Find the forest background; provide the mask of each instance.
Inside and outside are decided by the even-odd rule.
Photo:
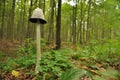
[[[103,40],[116,39],[118,40],[120,35],[119,34],[120,27],[119,26],[119,4],[120,6],[119,0],[75,0],[71,1],[69,0],[63,3],[62,2],[61,15],[61,22],[59,23],[61,26],[57,32],[56,31],[58,27],[55,26],[59,26],[57,24],[57,17],[58,5],[58,1],[52,0],[8,0],[1,0],[0,5],[0,38],[3,39],[14,40],[21,41],[21,42],[27,38],[30,38],[35,39],[35,24],[31,23],[28,21],[31,16],[33,10],[37,7],[39,7],[43,9],[45,17],[48,23],[42,27],[41,28],[41,37],[49,43],[55,43],[56,39],[56,34],[58,37],[61,33],[61,42],[69,42],[75,44],[88,44],[93,40],[101,42]],[[58,34],[59,32],[60,29],[60,34]]]
[[[0,66],[0,70],[4,73],[0,73],[0,79],[3,74],[5,78],[12,75],[12,77],[8,77],[14,79],[16,75],[11,74],[12,71],[15,70],[20,72],[25,75],[24,78],[28,77],[30,79],[35,78],[32,73],[32,77],[25,74],[28,72],[33,71],[35,65],[36,41],[36,24],[30,22],[29,20],[31,16],[34,9],[38,7],[43,9],[44,14],[47,24],[41,26],[41,34],[42,58],[40,72],[40,76],[45,80],[50,80],[52,75],[53,80],[59,80],[63,72],[71,68],[73,63],[77,68],[81,68],[86,70],[90,70],[91,72],[95,74],[95,77],[88,76],[94,80],[108,80],[112,79],[115,80],[120,80],[120,74],[118,77],[110,76],[114,74],[114,71],[119,74],[120,66],[120,11],[120,0],[0,0],[0,61],[1,65]],[[109,75],[105,75],[110,73],[101,74],[104,72],[99,72],[104,69],[108,72],[111,70],[114,70]],[[69,60],[71,60],[72,63],[69,63]],[[59,50],[53,50],[55,49],[61,49]],[[58,67],[52,67],[56,65]],[[48,71],[52,69],[52,72]],[[21,70],[24,68],[26,70]],[[81,77],[86,77],[85,75]]]

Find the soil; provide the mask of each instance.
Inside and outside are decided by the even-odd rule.
[[[18,50],[20,43],[21,42],[16,41],[4,40],[0,40],[0,50],[2,53],[6,53],[15,52]]]
[[[4,40],[0,40],[0,62],[4,62],[8,59],[6,58],[9,57],[15,58],[16,57],[16,53],[19,47],[20,43],[21,42],[16,41]],[[11,56],[11,54],[12,54],[12,55]]]

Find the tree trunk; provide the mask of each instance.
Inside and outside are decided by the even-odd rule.
[[[25,37],[30,38],[31,37],[30,33],[31,35],[31,26],[29,21],[28,21],[27,32],[27,36]],[[29,20],[31,16],[31,13],[33,4],[33,0],[31,0],[30,3],[29,13],[28,20]]]
[[[50,10],[51,8],[50,13],[49,26],[48,41],[50,43],[54,41],[54,12],[55,2],[56,1],[52,0],[50,2]]]
[[[7,39],[14,40],[14,22],[15,10],[15,6],[16,0],[12,0],[12,5],[9,19],[9,23],[7,27],[8,27],[7,30]]]
[[[77,18],[76,20],[77,14],[77,3],[76,5],[77,1],[78,0],[74,0],[75,4],[75,6],[73,6],[73,15],[72,20],[73,18],[72,25],[72,34],[73,38],[72,36],[73,40],[72,38],[73,41],[73,44],[76,45],[76,22]]]
[[[97,9],[96,11],[96,5],[94,5],[94,29],[93,27],[94,31],[94,39],[98,40],[98,27],[96,21],[97,20],[96,17],[96,13]],[[96,3],[96,0],[94,0],[94,3]]]
[[[21,27],[21,34],[22,32],[20,40],[21,42],[25,39],[26,29],[25,24],[25,20],[26,8],[26,0],[24,0],[24,7],[23,8],[24,12],[23,10],[22,22],[22,27],[21,25],[22,29]]]
[[[79,27],[80,34],[79,32],[80,36],[79,34],[80,39],[79,40],[80,44],[82,44],[84,39],[83,38],[84,34],[83,36],[84,32],[83,34],[84,30],[83,31],[84,26],[83,28],[84,21],[83,21],[85,14],[84,16],[85,13],[83,4],[83,0],[81,0],[81,7],[80,20],[80,29]]]
[[[88,2],[88,6],[87,19],[87,24],[86,37],[86,41],[87,39],[86,43],[89,44],[90,40],[90,17],[91,5],[91,0],[89,0]]]
[[[45,1],[47,0],[39,0],[39,6],[42,10],[43,8],[43,12],[45,15]],[[44,38],[44,25],[41,25],[41,38]]]
[[[60,49],[61,45],[61,34],[60,36],[61,32],[61,6],[62,0],[58,0],[58,8],[57,17],[56,30],[56,49]]]
[[[0,38],[2,39],[4,34],[3,33],[4,22],[5,16],[5,0],[3,0],[3,4],[2,2],[3,6],[2,11],[2,22],[1,20],[2,24],[1,22],[0,34]]]

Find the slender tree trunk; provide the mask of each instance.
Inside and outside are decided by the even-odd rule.
[[[109,39],[112,39],[112,27],[110,27],[109,32]]]
[[[17,17],[19,18],[17,22],[17,35],[16,36],[17,40],[19,40],[20,42],[21,32],[21,20],[22,14],[21,16],[22,12],[21,10],[19,14]]]
[[[26,18],[26,9],[25,4],[26,6],[26,0],[22,1],[21,0],[21,4],[20,8],[22,10],[20,10],[18,15],[17,18],[18,16],[17,27],[17,33],[16,31],[17,35],[16,36],[17,40],[18,40],[22,43],[26,36],[25,33],[26,35],[26,25],[25,24],[26,20],[25,16]]]
[[[26,0],[24,0],[24,4],[23,8],[24,12],[23,10],[22,22],[21,31],[22,35],[21,33],[21,37],[20,41],[22,42],[25,38],[26,31],[25,20],[26,8],[25,4],[26,6]]]
[[[1,35],[1,30],[2,18],[1,19],[2,15],[2,13],[1,15],[2,11],[1,8],[2,10],[2,1],[0,0],[0,33]],[[0,34],[0,38],[1,40],[1,36]]]
[[[103,10],[103,23],[101,35],[102,39],[105,39],[105,32],[106,28],[105,24],[107,16],[106,18],[106,10]]]
[[[2,39],[4,34],[3,31],[4,24],[5,14],[5,0],[3,0],[3,4],[2,2],[3,6],[2,11],[2,22],[1,20],[2,24],[1,22],[0,34],[0,38]]]
[[[42,8],[42,0],[39,0],[39,7]]]
[[[15,6],[16,0],[13,0],[12,11],[12,15],[11,19],[12,21],[12,25],[11,26],[13,30],[12,31],[12,40],[16,39],[15,38],[14,36],[15,34],[14,21],[15,17],[14,19],[15,15]]]
[[[48,42],[53,42],[54,40],[54,12],[55,2],[56,1],[52,0],[50,2],[51,11],[50,9],[50,14],[49,25],[49,29],[48,38]]]
[[[86,38],[87,42],[85,43],[89,44],[90,38],[90,17],[91,5],[91,0],[89,0],[88,2],[88,6],[87,19],[87,27],[86,34]]]
[[[30,33],[31,35],[31,26],[29,21],[28,21],[27,32],[27,36],[25,37],[30,38],[31,37]],[[31,0],[30,3],[29,13],[28,20],[29,20],[31,16],[32,8],[33,4],[33,0]]]
[[[85,45],[87,40],[86,39],[86,29],[87,31],[86,27],[87,29],[87,25],[86,21],[83,21],[83,38],[82,36],[83,40],[83,42]]]
[[[83,33],[84,35],[83,31],[84,32],[83,30],[84,26],[83,28],[84,20],[83,22],[84,17],[84,13],[85,15],[84,11],[85,13],[83,5],[83,0],[81,0],[81,10],[80,17],[81,15],[80,22],[80,28],[79,29],[80,33],[79,38],[80,36],[80,41],[79,41],[81,45],[83,42],[83,35],[84,37]]]
[[[96,11],[96,5],[94,5],[94,39],[98,40],[98,27],[96,23],[96,19],[97,21],[96,17],[96,13],[97,9]],[[94,0],[94,3],[96,3],[96,0]]]
[[[56,49],[60,49],[61,45],[61,34],[60,36],[61,32],[61,10],[62,0],[58,0],[58,8],[57,17],[56,30]]]
[[[75,4],[75,6],[73,6],[73,15],[72,28],[73,26],[72,30],[73,42],[74,45],[76,45],[76,26],[77,28],[76,23],[77,18],[76,20],[77,14],[77,3],[76,5],[77,1],[78,0],[74,0]]]
[[[15,6],[16,0],[12,0],[12,5],[10,14],[9,23],[7,27],[8,27],[7,30],[8,28],[7,35],[7,39],[14,40],[14,22],[15,10]]]
[[[45,1],[47,0],[41,0],[39,4],[40,4],[39,7],[43,9],[43,12],[45,16]],[[41,25],[41,38],[44,38],[44,25]]]

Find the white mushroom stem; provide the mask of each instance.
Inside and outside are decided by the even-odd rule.
[[[36,58],[37,56],[36,65],[35,72],[38,73],[39,73],[38,69],[40,65],[41,55],[41,48],[40,41],[41,37],[40,30],[40,24],[41,23],[37,22],[36,27],[36,43],[37,47],[36,45],[37,53]]]

